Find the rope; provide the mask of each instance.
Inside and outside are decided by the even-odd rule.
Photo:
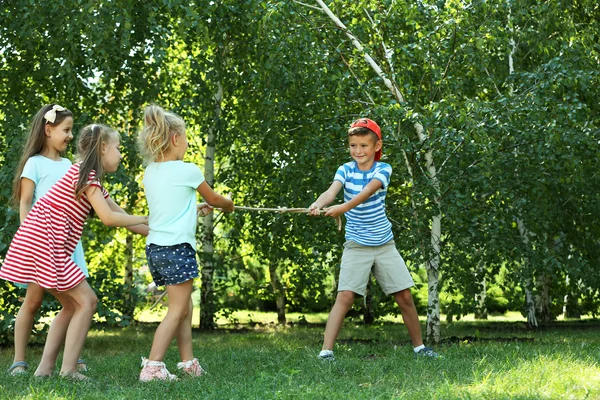
[[[286,207],[270,208],[250,207],[240,206],[234,206],[234,210],[246,211],[267,212],[276,212],[280,214],[289,213],[303,213],[307,214],[310,213],[310,209],[306,208],[288,208]],[[166,289],[158,298],[150,308],[151,310],[158,305],[158,304],[167,294]],[[337,216],[336,219],[339,231],[341,231],[342,227],[342,222],[341,217]],[[321,215],[327,211],[323,210],[319,210]]]
[[[250,207],[238,206],[234,206],[234,210],[248,211],[267,212],[276,212],[280,214],[289,213],[300,213],[309,214],[311,210],[307,208],[290,208],[284,207],[272,208]],[[337,216],[336,219],[339,231],[341,231],[342,227],[342,222],[341,217]],[[321,214],[325,213],[325,210],[319,210]]]

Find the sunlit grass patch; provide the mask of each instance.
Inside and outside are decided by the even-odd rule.
[[[399,399],[591,399],[600,398],[600,339],[597,325],[560,323],[534,331],[528,330],[518,323],[459,321],[444,329],[455,338],[433,346],[445,357],[439,360],[415,358],[405,327],[401,324],[385,323],[368,326],[354,321],[346,321],[335,348],[336,362],[326,362],[316,359],[323,337],[324,326],[311,324],[234,326],[226,329],[193,332],[194,353],[209,374],[199,380],[183,379],[179,382],[142,384],[138,382],[141,356],[148,356],[156,326],[152,324],[141,324],[122,329],[97,327],[90,332],[83,354],[89,364],[92,381],[88,383],[71,382],[55,377],[39,380],[30,375],[13,378],[6,375],[0,377],[0,399],[150,399],[189,398],[216,399],[370,399],[374,398]],[[179,356],[174,342],[164,360],[170,371],[175,372]],[[33,371],[42,353],[42,346],[30,346],[28,358]],[[0,364],[8,368],[12,359],[12,348],[0,348]]]

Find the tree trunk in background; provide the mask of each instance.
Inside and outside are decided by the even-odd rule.
[[[373,288],[372,282],[369,275],[369,280],[367,285],[366,292],[364,297],[363,318],[363,322],[368,325],[373,324],[375,320],[373,309]]]
[[[525,310],[527,317],[527,323],[530,328],[538,327],[535,309],[535,303],[532,291],[532,277],[526,277],[523,288],[525,293]],[[510,47],[508,58],[509,75],[514,74],[514,62],[513,57],[516,52],[517,48],[516,42],[514,36],[514,28],[512,20],[512,8],[509,2],[507,21],[507,26],[512,35],[509,41]],[[525,226],[521,218],[521,213],[517,217],[517,225],[521,239],[527,248],[529,245],[529,232]],[[511,82],[509,89],[509,96],[512,96],[514,90]],[[529,261],[527,258],[522,261],[526,267],[529,263]],[[518,172],[515,170],[515,176],[518,177]],[[517,147],[513,152],[517,153]]]
[[[133,322],[134,313],[135,309],[135,305],[132,293],[133,287],[133,262],[134,256],[133,239],[133,234],[129,231],[126,237],[126,261],[124,279],[125,292],[124,297],[124,305],[123,312],[125,316],[129,316]]]
[[[572,284],[571,284],[569,275],[567,275],[565,279],[566,281],[567,292],[564,297],[563,313],[565,318],[574,318],[578,319],[581,317],[581,313],[579,309],[577,292],[573,288]]]
[[[480,293],[475,295],[476,307],[475,315],[475,319],[482,320],[488,320],[488,311],[485,303],[486,299],[486,281],[485,277],[482,277],[481,282],[482,289],[481,289]]]
[[[538,327],[538,324],[536,316],[535,304],[534,297],[532,291],[532,280],[529,276],[525,281],[523,288],[525,293],[525,311],[526,313],[528,326],[531,328]],[[521,219],[517,217],[517,224],[521,238],[527,247],[529,243],[528,233]],[[529,263],[529,259],[524,259],[523,262],[525,266]]]
[[[435,190],[434,200],[438,213],[432,217],[431,236],[431,247],[434,252],[427,263],[428,289],[428,306],[426,327],[426,340],[438,343],[441,338],[439,282],[440,250],[441,228],[441,212],[440,191],[439,182],[437,178],[436,169],[433,163],[432,150],[428,150],[425,156],[428,173]],[[423,144],[426,139],[421,130],[417,130]]]
[[[551,322],[554,318],[551,311],[551,302],[549,284],[549,279],[547,275],[540,275],[537,280],[538,290],[538,294],[535,298],[536,304],[536,308],[539,318],[542,323],[546,323]]]
[[[200,329],[214,329],[216,325],[215,322],[215,311],[213,287],[214,266],[214,213],[211,213],[203,218],[202,241],[201,294],[200,299],[200,321],[199,325]],[[213,187],[214,183],[214,159],[216,151],[215,144],[217,124],[221,114],[221,105],[223,98],[223,92],[221,84],[218,84],[218,90],[214,97],[214,122],[208,130],[207,144],[206,148],[204,172],[205,179],[208,185]]]
[[[286,324],[286,297],[285,290],[282,285],[277,272],[277,262],[269,261],[269,271],[271,284],[275,295],[276,301],[277,312],[278,320],[278,324]]]

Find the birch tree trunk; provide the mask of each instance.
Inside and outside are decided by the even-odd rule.
[[[537,314],[542,323],[547,323],[553,321],[553,316],[551,310],[551,302],[549,284],[549,277],[545,274],[543,274],[538,277],[537,281],[538,291],[538,295],[535,297]]]
[[[485,303],[486,299],[486,279],[484,275],[484,269],[482,263],[478,267],[478,273],[482,287],[480,293],[475,295],[476,306],[475,315],[475,319],[484,320],[488,320],[488,311]]]
[[[441,336],[439,291],[438,287],[439,283],[440,249],[441,225],[441,193],[435,165],[433,161],[433,153],[432,149],[428,148],[425,155],[427,172],[435,192],[434,201],[437,212],[431,222],[431,238],[430,242],[432,254],[426,264],[428,279],[428,298],[427,329],[426,336],[428,341],[439,342]],[[383,81],[385,85],[391,92],[398,104],[404,104],[405,101],[395,81],[389,79],[377,63],[364,48],[360,42],[322,0],[316,0],[323,11],[346,35],[352,42],[356,49],[360,51],[364,58],[371,67]],[[421,123],[415,121],[414,126],[419,140],[423,145],[427,138]]]
[[[276,305],[277,309],[278,323],[283,325],[287,323],[285,310],[286,302],[286,297],[285,290],[280,281],[277,271],[277,267],[278,263],[274,261],[269,261],[269,269],[270,279],[273,290],[276,297]]]
[[[372,282],[369,275],[369,280],[367,286],[365,295],[363,299],[364,303],[363,312],[363,322],[368,325],[373,324],[375,320],[373,309],[373,288]]]
[[[199,325],[200,329],[214,329],[216,325],[215,321],[214,292],[213,294],[214,259],[214,213],[210,213],[203,218],[202,239],[202,251],[203,255],[202,259],[201,278],[200,315],[200,321]],[[217,92],[214,96],[214,121],[212,125],[208,130],[207,144],[206,148],[204,172],[206,183],[213,188],[214,182],[214,159],[216,151],[215,144],[217,124],[221,114],[221,106],[223,98],[223,89],[219,82]]]
[[[527,322],[529,327],[537,327],[538,325],[535,308],[535,300],[532,291],[533,282],[531,277],[527,277],[524,282],[525,302],[525,310],[527,317]],[[508,55],[509,71],[509,75],[514,74],[514,62],[513,57],[516,52],[517,48],[516,42],[514,36],[515,35],[512,20],[512,10],[511,1],[509,0],[508,3],[509,5],[508,10],[507,23],[509,31],[511,34],[509,41],[511,47]],[[517,224],[521,238],[526,247],[529,246],[529,232],[525,226],[519,213],[517,217]],[[512,96],[513,92],[512,83],[509,87],[509,96]],[[523,259],[526,266],[529,262],[528,258]],[[515,147],[515,153],[518,151]]]
[[[565,318],[581,318],[581,313],[578,307],[578,298],[576,292],[573,288],[571,284],[569,275],[567,274],[565,278],[567,292],[564,297],[563,313]]]
[[[532,280],[530,277],[526,277],[524,285],[525,297],[525,310],[527,317],[527,323],[530,328],[538,327],[538,324],[536,316],[535,304],[534,297],[532,291]],[[527,247],[529,244],[528,232],[520,218],[517,218],[517,224],[521,238]],[[523,259],[526,266],[529,262],[528,258]]]

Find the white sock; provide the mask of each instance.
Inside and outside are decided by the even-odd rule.
[[[425,346],[423,343],[422,345],[415,347],[414,348],[414,352],[417,353],[424,348],[425,348]]]

